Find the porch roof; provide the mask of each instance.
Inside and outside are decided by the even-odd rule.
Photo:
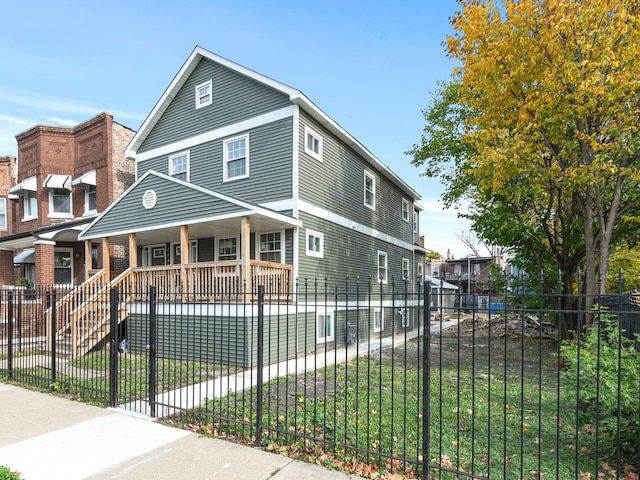
[[[122,195],[91,223],[79,236],[80,241],[108,237],[111,243],[127,245],[129,233],[135,233],[139,244],[174,242],[180,240],[180,226],[188,225],[190,238],[218,236],[234,236],[239,234],[241,217],[250,217],[251,231],[271,231],[300,226],[302,222],[284,214],[157,172],[150,170],[141,177]]]
[[[82,218],[82,219],[50,225],[46,225],[27,232],[24,232],[0,238],[0,250],[4,250],[11,251],[31,247],[38,241],[52,241],[56,242],[61,241],[73,242],[77,241],[79,232],[83,230],[92,218]]]

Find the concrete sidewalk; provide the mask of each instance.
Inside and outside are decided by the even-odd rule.
[[[10,385],[0,383],[0,464],[20,472],[24,480],[137,479],[170,480],[184,479],[311,480],[330,479],[339,480],[360,478],[291,459],[257,449],[221,440],[202,437],[196,434],[162,425],[142,416],[133,416],[118,409],[105,409]]]

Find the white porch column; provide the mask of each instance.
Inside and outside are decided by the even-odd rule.
[[[241,281],[243,282],[245,289],[245,303],[249,303],[251,300],[252,286],[252,282],[250,262],[250,218],[244,215],[241,219]]]

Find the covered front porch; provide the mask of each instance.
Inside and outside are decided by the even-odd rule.
[[[128,255],[126,288],[141,293],[153,284],[160,299],[183,295],[185,299],[204,301],[227,299],[250,303],[254,301],[258,285],[264,285],[267,295],[289,300],[293,291],[295,231],[302,223],[288,215],[197,186],[150,170],[89,226],[79,237],[84,240],[86,254],[95,251],[96,243],[101,245],[103,274],[107,281],[114,279],[125,268],[115,268],[111,257],[112,252],[125,250]],[[94,272],[87,270],[87,278]]]

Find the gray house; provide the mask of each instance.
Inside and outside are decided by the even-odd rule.
[[[240,308],[250,308],[258,283],[266,286],[267,296],[289,303],[302,303],[299,290],[303,281],[328,278],[340,284],[347,278],[373,278],[374,284],[389,285],[394,278],[415,291],[423,276],[424,249],[419,244],[419,194],[299,91],[203,49],[196,47],[161,97],[129,145],[125,156],[136,160],[136,182],[79,235],[89,249],[94,244],[121,245],[129,249],[130,268],[124,272],[109,272],[109,258],[103,258],[102,281],[126,282],[130,289],[156,284],[159,299],[174,293],[215,303],[216,299],[235,294]],[[340,312],[317,309],[312,314],[318,324],[317,343],[341,336]],[[380,305],[377,331],[388,329],[397,313]],[[110,248],[101,248],[107,256]],[[399,320],[407,327],[408,319]]]

